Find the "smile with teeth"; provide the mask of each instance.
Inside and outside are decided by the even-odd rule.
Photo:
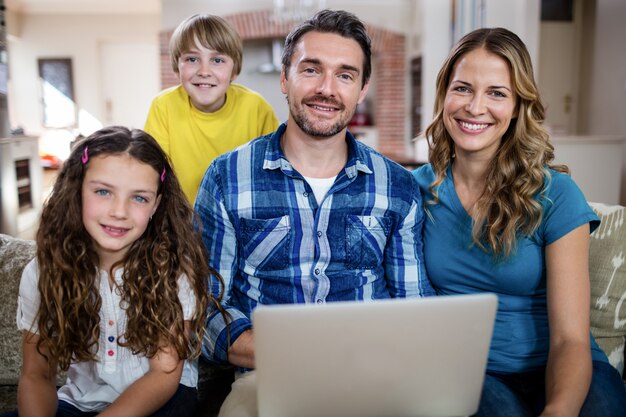
[[[320,105],[313,104],[309,104],[309,106],[317,110],[331,112],[338,111],[338,109],[329,107],[325,107]]]
[[[126,228],[116,227],[106,225],[102,225],[102,226],[105,230],[107,232],[110,234],[123,234],[129,231],[131,229]]]
[[[488,127],[489,125],[490,124],[482,123],[472,123],[463,121],[459,121],[460,126],[465,129],[473,131],[477,131],[482,130]]]

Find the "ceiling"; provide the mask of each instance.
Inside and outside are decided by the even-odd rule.
[[[39,13],[52,14],[57,13],[68,14],[90,14],[94,13],[98,14],[109,13],[159,13],[161,9],[161,0],[4,0],[8,10],[23,13]]]

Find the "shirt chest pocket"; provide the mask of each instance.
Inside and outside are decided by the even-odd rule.
[[[383,217],[370,216],[348,215],[346,219],[346,266],[350,269],[373,269],[382,265],[384,256],[384,251],[391,228],[391,219]]]
[[[270,271],[283,269],[289,266],[290,228],[291,230],[289,215],[280,217],[267,219],[252,219],[240,218],[239,234],[240,236],[239,243],[241,246],[241,254],[245,269],[251,268],[255,270],[260,270]]]

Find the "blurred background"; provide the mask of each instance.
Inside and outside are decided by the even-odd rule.
[[[626,27],[626,0],[91,0],[0,0],[0,125],[1,233],[28,237],[57,168],[68,155],[70,142],[105,125],[119,124],[142,129],[152,98],[163,88],[178,83],[170,67],[167,46],[172,31],[181,20],[194,13],[219,14],[233,23],[244,40],[243,70],[237,81],[261,93],[273,106],[281,122],[287,119],[287,106],[279,87],[280,55],[285,36],[294,25],[323,7],[353,11],[365,22],[373,42],[373,73],[369,95],[350,126],[357,137],[410,169],[427,161],[427,145],[419,135],[431,119],[436,75],[452,44],[463,34],[480,27],[503,26],[515,32],[526,42],[535,66],[535,72],[547,110],[546,122],[555,143],[557,160],[571,166],[574,178],[590,201],[626,204]]]

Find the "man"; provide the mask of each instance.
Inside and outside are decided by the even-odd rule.
[[[228,362],[245,370],[254,368],[254,334],[250,319],[251,312],[258,304],[309,303],[433,295],[433,291],[425,274],[422,260],[421,229],[423,218],[418,187],[408,171],[357,141],[346,129],[358,105],[366,97],[371,71],[370,40],[361,21],[350,12],[324,10],[294,29],[287,37],[283,54],[280,84],[289,104],[289,119],[275,133],[259,138],[215,160],[206,172],[195,204],[203,226],[203,238],[213,266],[223,276],[226,286],[224,306],[232,317],[227,327],[221,314],[213,314],[208,321],[208,334],[204,341],[204,354],[213,362]],[[253,415],[257,412],[253,372],[238,378],[219,415]]]

